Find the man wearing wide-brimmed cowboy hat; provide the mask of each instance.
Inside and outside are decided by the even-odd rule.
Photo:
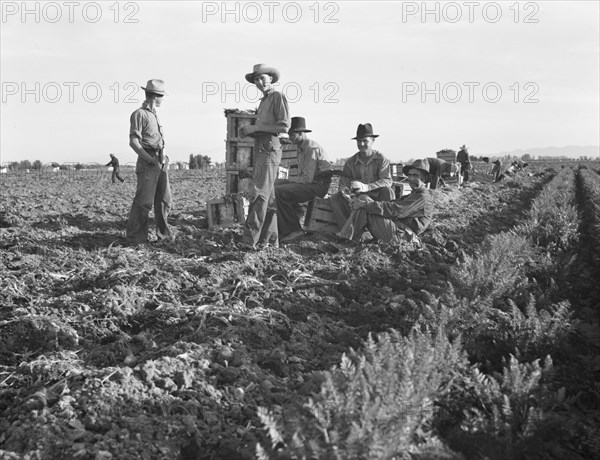
[[[411,187],[411,193],[392,202],[378,202],[365,195],[354,197],[352,203],[352,213],[346,224],[338,234],[338,236],[358,243],[365,229],[369,230],[373,237],[381,242],[393,244],[418,241],[418,236],[429,227],[433,213],[433,201],[430,191],[426,188],[426,184],[429,180],[429,167],[426,160],[418,160],[404,167],[403,172],[408,178],[408,182]]]
[[[371,123],[358,124],[356,136],[352,139],[356,141],[359,151],[346,161],[343,170],[344,174],[339,181],[339,191],[330,197],[330,201],[335,219],[339,230],[343,227],[350,215],[351,211],[350,201],[347,197],[351,194],[365,194],[375,201],[387,201],[395,199],[395,194],[392,188],[392,180],[389,160],[372,147],[378,135],[374,133]]]
[[[300,208],[299,204],[313,199],[318,196],[322,198],[327,194],[332,178],[322,175],[323,171],[328,170],[329,166],[324,149],[316,142],[308,138],[306,133],[313,132],[306,128],[306,120],[302,117],[292,117],[291,122],[291,127],[288,134],[291,142],[297,145],[298,173],[296,177],[285,180],[276,180],[275,191],[277,208],[279,241],[283,243],[289,242],[302,237],[304,233],[301,227],[299,219]]]
[[[254,84],[264,94],[257,110],[256,124],[242,127],[240,131],[242,136],[254,137],[252,192],[251,201],[245,224],[242,245],[247,248],[253,249],[259,246],[279,246],[278,234],[277,215],[274,186],[277,176],[282,153],[282,146],[279,137],[286,136],[290,126],[289,110],[287,100],[283,94],[274,90],[272,85],[278,81],[280,77],[279,70],[264,64],[255,64],[252,72],[245,75],[247,81]]]
[[[460,170],[460,174],[465,182],[469,182],[469,173],[471,166],[470,158],[468,150],[466,145],[462,145],[459,150],[457,154],[456,160],[461,166]]]
[[[168,161],[163,154],[164,142],[162,126],[157,116],[156,108],[160,107],[165,94],[165,85],[163,80],[157,79],[150,79],[145,87],[141,87],[145,92],[145,100],[140,108],[133,112],[130,118],[129,146],[134,150],[138,157],[136,165],[137,187],[127,224],[126,237],[129,242],[135,244],[148,242],[149,213],[153,206],[157,228],[157,238],[162,239],[172,239],[172,233],[167,221],[171,200],[171,196],[168,172]]]

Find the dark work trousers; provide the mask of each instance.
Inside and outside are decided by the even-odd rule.
[[[321,198],[327,194],[329,188],[330,182],[298,183],[290,182],[275,185],[275,191],[277,211],[279,238],[283,237],[295,231],[301,230],[301,225],[299,219],[301,212],[300,204],[313,199],[317,196]]]
[[[171,195],[168,171],[168,159],[164,165],[157,164],[151,165],[144,160],[138,157],[136,168],[137,183],[136,192],[129,215],[126,234],[127,240],[133,243],[142,243],[148,241],[149,213],[153,206],[157,229],[157,235],[160,240],[170,238],[172,234],[167,222],[168,215],[171,203]]]

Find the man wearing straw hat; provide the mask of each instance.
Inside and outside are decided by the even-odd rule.
[[[352,204],[353,212],[344,227],[337,235],[342,238],[358,243],[365,229],[368,229],[375,239],[385,243],[398,244],[405,242],[419,242],[418,235],[427,229],[431,221],[433,213],[433,201],[430,191],[426,188],[426,184],[429,180],[429,166],[426,160],[417,160],[412,165],[408,165],[403,168],[403,172],[408,178],[408,182],[411,187],[411,193],[397,200],[389,202],[378,202],[365,195],[360,195],[353,198]]]
[[[378,135],[374,133],[371,123],[358,124],[356,137],[352,138],[357,144],[359,151],[345,162],[342,176],[339,181],[339,191],[330,197],[330,202],[337,225],[339,230],[344,226],[351,213],[351,207],[349,198],[350,194],[365,194],[375,201],[387,201],[395,199],[395,194],[392,188],[392,180],[389,160],[372,147]]]
[[[297,145],[298,175],[292,179],[277,181],[275,185],[275,191],[277,208],[279,241],[283,243],[290,242],[304,236],[298,217],[300,212],[299,204],[313,199],[318,196],[322,198],[326,195],[331,183],[331,177],[321,174],[329,168],[324,149],[317,143],[305,135],[313,131],[306,128],[306,120],[302,117],[292,117],[289,133],[290,141]]]
[[[141,88],[145,90],[145,100],[140,108],[134,111],[130,118],[130,146],[138,156],[136,167],[137,184],[136,192],[129,215],[126,233],[127,240],[132,244],[136,244],[148,242],[149,213],[153,206],[157,228],[157,236],[159,240],[172,239],[172,233],[167,222],[167,218],[171,201],[171,196],[168,172],[168,159],[163,155],[164,142],[162,126],[157,116],[156,109],[161,106],[165,91],[164,81],[159,79],[150,79],[146,86]]]
[[[283,94],[274,90],[273,86],[280,78],[279,70],[264,64],[255,64],[252,72],[245,75],[247,81],[256,85],[263,95],[257,111],[256,124],[242,127],[240,131],[242,136],[254,137],[252,191],[251,200],[245,224],[242,243],[242,247],[248,249],[255,249],[259,246],[279,246],[277,216],[274,185],[278,172],[282,154],[282,148],[280,137],[286,137],[290,126],[289,110],[287,100]]]

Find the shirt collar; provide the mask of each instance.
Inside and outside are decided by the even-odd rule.
[[[156,113],[155,109],[150,108],[150,106],[147,101],[144,101],[142,104],[142,109],[149,111],[155,114],[157,114]]]
[[[361,159],[360,150],[356,155],[355,160],[355,164],[361,163],[367,165],[371,162],[375,160],[376,156],[378,156],[379,152],[378,151],[373,149],[372,154],[365,162]]]
[[[274,89],[272,86],[269,90],[263,93],[263,98],[262,96],[261,100],[264,100],[273,93]]]

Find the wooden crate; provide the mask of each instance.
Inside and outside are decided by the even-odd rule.
[[[227,119],[227,141],[252,141],[252,138],[242,136],[239,132],[241,127],[255,124],[257,116],[254,110],[225,109],[225,115]]]
[[[226,141],[226,169],[240,169],[247,170],[252,168],[253,164],[253,157],[254,141]]]
[[[240,171],[237,169],[226,169],[226,195],[240,193],[246,195],[250,194],[251,186],[251,177],[240,178]],[[250,174],[252,173],[252,168],[246,171]]]
[[[394,181],[392,187],[396,195],[396,199],[398,199],[403,196],[411,193],[411,188],[409,184],[405,182],[400,182]]]
[[[309,203],[304,223],[305,230],[309,231],[323,233],[337,233],[338,230],[329,199],[325,199],[316,197]]]
[[[232,194],[222,198],[211,200],[207,202],[207,208],[208,224],[209,228],[231,226],[237,224],[244,224],[248,211],[249,203],[248,199],[240,195]]]
[[[397,180],[402,177],[404,177],[403,170],[402,172],[403,164],[401,163],[391,163],[390,166],[390,172],[393,180]]]
[[[456,162],[456,157],[457,155],[455,151],[447,149],[448,150],[442,150],[436,153],[436,158],[441,159],[448,162]]]

